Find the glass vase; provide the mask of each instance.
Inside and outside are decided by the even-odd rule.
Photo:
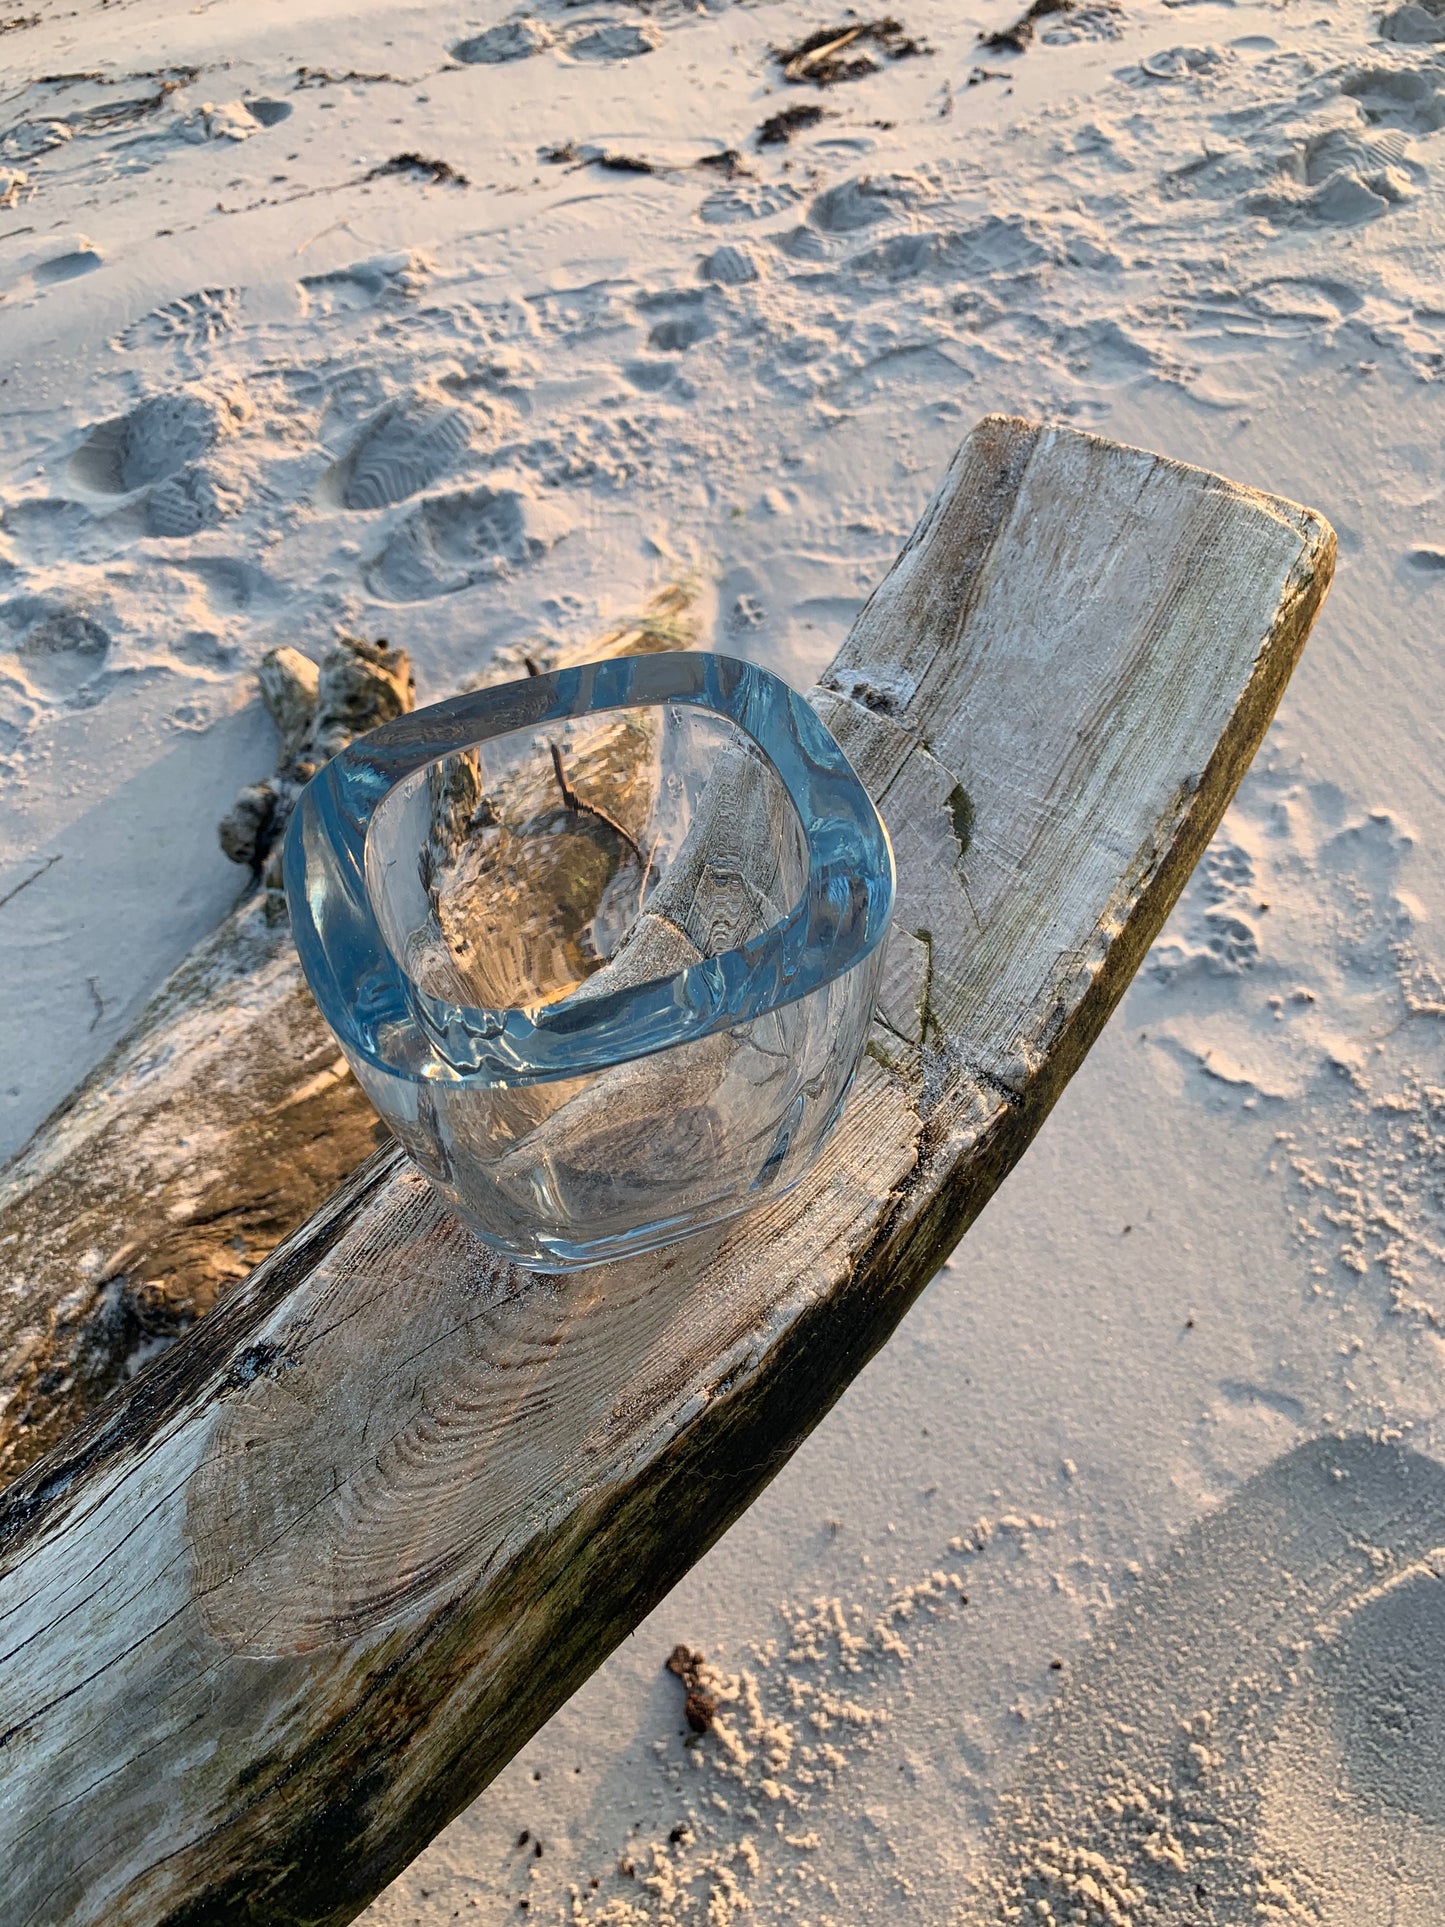
[[[481,690],[402,716],[352,743],[320,771],[300,797],[287,833],[283,869],[295,938],[308,985],[358,1080],[413,1160],[480,1237],[530,1269],[564,1271],[664,1245],[772,1199],[802,1178],[836,1120],[868,1039],[895,879],[886,830],[865,790],[816,713],[781,680],[756,666],[703,652],[623,657]]]

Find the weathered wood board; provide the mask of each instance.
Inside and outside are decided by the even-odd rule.
[[[702,1243],[557,1281],[507,1269],[458,1227],[394,1150],[379,1152],[273,1256],[0,1499],[0,1884],[13,1925],[348,1921],[481,1787],[754,1497],[878,1347],[1025,1148],[1110,1012],[1202,850],[1258,743],[1329,583],[1335,540],[1318,516],[1186,467],[1070,432],[993,417],[979,426],[813,697],[881,806],[899,859],[896,938],[871,1049],[835,1139],[800,1190]]]

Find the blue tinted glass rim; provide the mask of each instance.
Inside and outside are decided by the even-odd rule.
[[[860,964],[885,937],[893,900],[894,868],[887,832],[866,790],[815,711],[781,679],[753,664],[705,651],[613,658],[456,696],[385,724],[342,750],[308,783],[293,812],[284,847],[284,875],[293,932],[306,978],[326,1021],[348,1052],[383,1072],[416,1081],[460,1079],[488,1086],[512,1086],[593,1072],[730,1029],[812,993]],[[443,757],[505,734],[620,708],[669,703],[696,707],[726,717],[755,742],[782,780],[803,826],[809,866],[803,895],[782,920],[743,945],[658,980],[528,1011],[459,1006],[431,996],[409,977],[386,943],[366,886],[364,843],[377,809],[398,783]]]

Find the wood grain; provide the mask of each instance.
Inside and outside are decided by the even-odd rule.
[[[395,1151],[381,1151],[257,1271],[0,1500],[0,1881],[14,1925],[348,1921],[483,1785],[759,1491],[881,1343],[1026,1146],[1111,1010],[1212,832],[1270,717],[1330,579],[1334,536],[1318,517],[1198,471],[1067,431],[992,417],[974,432],[814,698],[882,807],[899,860],[896,936],[871,1051],[834,1139],[803,1187],[707,1242],[558,1281],[508,1270],[460,1231]]]

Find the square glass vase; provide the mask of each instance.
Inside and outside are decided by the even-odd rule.
[[[284,847],[285,884],[299,959],[320,1010],[367,1095],[419,1168],[483,1240],[532,1270],[565,1271],[666,1245],[777,1197],[802,1178],[837,1119],[867,1042],[893,898],[894,868],[886,831],[867,793],[817,714],[780,679],[753,665],[700,651],[608,659],[466,694],[399,718],[353,742],[318,773],[297,802]]]

